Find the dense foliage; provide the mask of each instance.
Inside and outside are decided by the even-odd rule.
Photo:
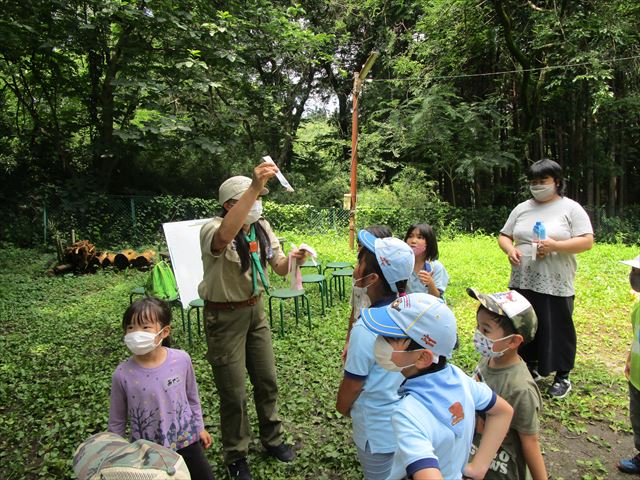
[[[217,186],[230,174],[247,173],[260,156],[269,153],[288,174],[297,191],[289,196],[275,192],[283,202],[338,207],[349,183],[352,78],[374,48],[382,52],[362,90],[360,106],[360,188],[372,200],[388,186],[414,184],[421,199],[437,197],[456,207],[513,206],[520,192],[523,169],[531,161],[547,155],[563,164],[569,179],[569,195],[593,210],[604,208],[608,217],[624,214],[626,205],[640,202],[638,161],[640,104],[640,4],[634,0],[539,1],[511,0],[312,0],[299,3],[277,0],[226,1],[120,0],[29,0],[5,2],[0,27],[0,177],[3,186],[0,201],[4,209],[26,209],[45,198],[61,198],[72,192],[135,193],[214,197]]]
[[[0,318],[1,381],[0,386],[0,479],[72,479],[71,462],[75,448],[89,435],[107,428],[110,380],[114,367],[128,355],[122,341],[121,316],[129,301],[129,291],[145,282],[144,272],[103,270],[94,275],[53,277],[43,273],[54,260],[52,253],[6,247],[0,250]],[[622,372],[631,333],[628,318],[631,302],[628,292],[628,269],[617,262],[636,255],[635,247],[601,244],[579,256],[575,318],[578,332],[578,359],[573,375],[574,389],[570,397],[556,402],[546,399],[542,419],[542,443],[553,478],[563,478],[604,479],[615,467],[606,460],[607,451],[613,450],[617,458],[633,448],[631,435],[620,435],[614,445],[589,430],[595,424],[610,432],[628,432],[626,384]],[[291,464],[281,464],[266,457],[256,436],[251,444],[249,458],[256,479],[357,479],[361,476],[350,434],[350,424],[335,411],[335,397],[343,369],[340,361],[348,315],[348,302],[339,300],[322,318],[316,288],[310,289],[313,327],[310,333],[304,324],[296,329],[291,305],[287,305],[286,337],[273,333],[283,414],[288,440],[296,444],[299,457]],[[465,287],[472,285],[485,292],[505,288],[510,268],[494,237],[476,236],[440,241],[440,255],[452,279],[446,296],[458,319],[460,346],[453,361],[470,373],[478,358],[472,344],[476,303],[465,294]],[[174,309],[173,334],[177,348],[187,349],[194,362],[206,424],[215,442],[207,454],[218,478],[224,478],[218,423],[218,399],[209,365],[204,358],[205,342],[196,334],[195,315],[191,315],[195,343],[189,348],[178,311]],[[315,247],[323,261],[355,260],[344,235],[301,236],[291,232],[278,232],[290,243],[306,242]],[[600,446],[593,456],[574,446],[581,438]],[[571,450],[561,458],[562,472],[549,463],[555,452]],[[258,431],[253,408],[249,408],[253,431]],[[571,442],[557,433],[568,428]]]

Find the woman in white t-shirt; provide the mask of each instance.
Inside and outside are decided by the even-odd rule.
[[[533,198],[519,204],[513,209],[500,233],[498,244],[507,255],[512,267],[509,287],[518,291],[526,297],[534,307],[539,320],[539,326],[534,340],[519,350],[536,380],[555,371],[555,378],[547,393],[558,398],[566,396],[571,389],[569,374],[574,366],[576,350],[576,333],[572,318],[574,303],[574,282],[577,265],[575,255],[590,249],[593,244],[593,231],[589,217],[580,204],[563,196],[564,182],[560,165],[555,161],[544,159],[531,164],[527,173]],[[533,228],[539,220],[546,229],[546,239],[534,242]]]

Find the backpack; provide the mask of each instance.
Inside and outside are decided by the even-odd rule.
[[[154,266],[149,274],[145,288],[147,295],[155,297],[164,300],[175,300],[178,296],[177,284],[172,270],[168,263],[164,260],[159,262]]]
[[[183,458],[174,451],[146,440],[138,440],[131,443],[118,435],[110,432],[102,432],[92,436],[82,443],[76,450],[73,460],[73,468],[78,480],[189,480],[191,477]]]

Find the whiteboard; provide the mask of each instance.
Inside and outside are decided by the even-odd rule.
[[[166,240],[181,302],[183,309],[187,309],[190,302],[199,298],[197,288],[203,278],[203,268],[200,244],[200,233],[201,227],[212,219],[201,219],[176,222],[164,223],[163,227]]]

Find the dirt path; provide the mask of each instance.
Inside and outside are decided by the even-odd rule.
[[[555,420],[548,422],[543,421],[541,439],[545,460],[550,479],[557,480],[576,480],[580,479],[589,480],[603,479],[612,480],[632,480],[638,476],[621,473],[616,466],[620,458],[628,458],[634,454],[633,441],[632,435],[624,432],[614,432],[607,424],[600,422],[587,424],[587,432],[579,435],[569,431]]]

